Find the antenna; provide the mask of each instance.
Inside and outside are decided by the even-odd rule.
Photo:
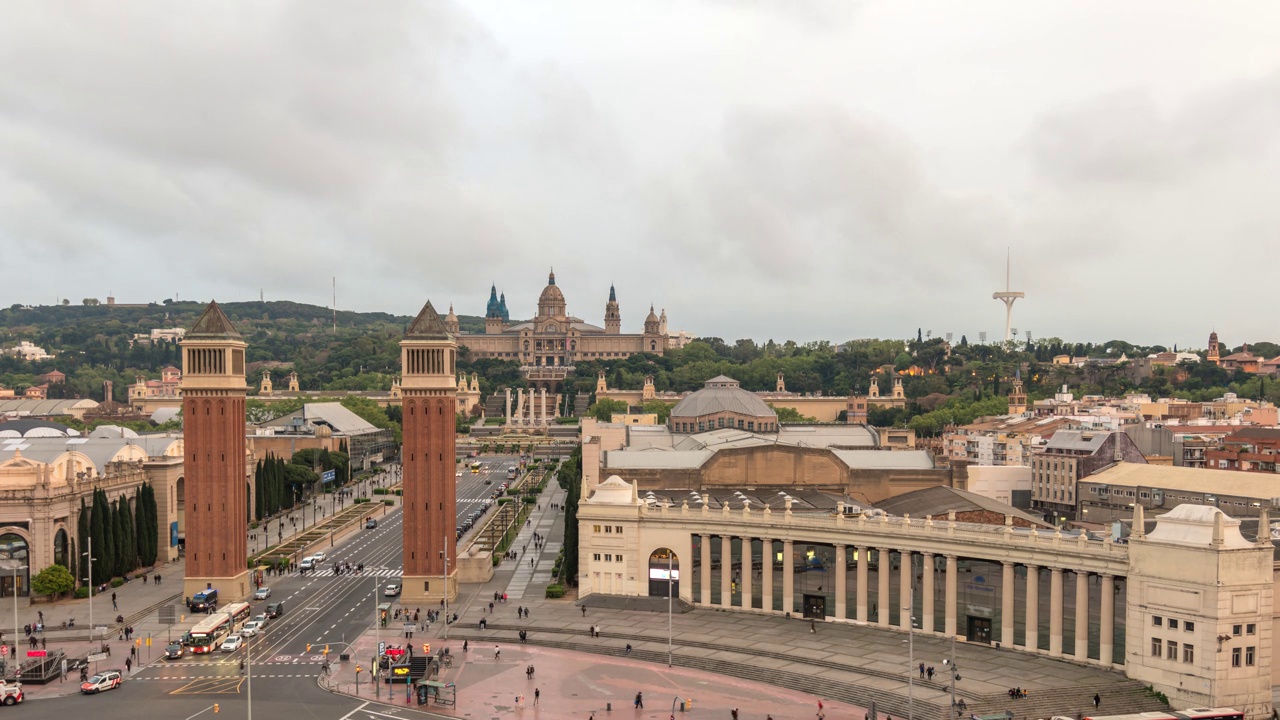
[[[1004,338],[1005,342],[1009,342],[1016,331],[1013,330],[1011,325],[1012,317],[1012,308],[1015,300],[1025,298],[1025,292],[1011,291],[1011,252],[1007,247],[1006,268],[1006,290],[993,293],[992,297],[1003,302],[1006,306],[1006,319],[1005,334]]]

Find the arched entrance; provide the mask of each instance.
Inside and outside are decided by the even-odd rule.
[[[65,567],[71,569],[69,557],[69,542],[68,535],[65,529],[59,528],[54,535],[53,552],[54,563]]]
[[[10,532],[0,535],[0,597],[11,597],[16,593],[22,595],[29,595],[29,549],[27,539],[16,533]]]
[[[670,548],[658,548],[650,556],[648,560],[648,595],[652,597],[665,597],[670,596],[677,599],[680,595],[679,582],[679,563],[678,558]]]

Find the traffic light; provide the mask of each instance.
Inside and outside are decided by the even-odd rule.
[[[219,704],[215,703],[213,706],[213,711],[215,714],[220,712],[220,709]]]
[[[431,647],[429,643],[424,643],[422,647],[423,647],[423,653],[426,654],[430,654],[431,650]]]
[[[326,644],[323,652],[326,656],[328,655],[330,651],[329,646],[330,645]]]
[[[309,654],[310,653],[312,648],[312,644],[307,642],[306,646],[306,650]]]
[[[359,665],[357,665],[355,670],[357,675],[361,673],[363,668]]]

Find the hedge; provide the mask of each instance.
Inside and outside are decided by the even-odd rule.
[[[552,584],[547,586],[545,593],[545,597],[548,599],[557,599],[562,598],[565,594],[565,589],[562,585],[556,584]]]

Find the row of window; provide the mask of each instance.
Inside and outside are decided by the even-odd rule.
[[[1251,666],[1255,666],[1256,650],[1255,646],[1248,646],[1244,648],[1232,648],[1232,667]]]
[[[1183,622],[1176,618],[1159,616],[1152,615],[1152,619],[1154,627],[1166,627],[1172,630],[1178,629],[1180,624],[1185,631],[1192,633],[1195,629],[1194,621],[1187,620]],[[1253,634],[1254,625],[1250,625],[1250,634]],[[1237,629],[1241,626],[1236,625]]]
[[[608,534],[623,534],[623,526],[604,526],[597,524],[593,526],[593,532],[597,534],[603,533]]]
[[[603,554],[603,561],[606,562],[623,562],[624,555],[620,554]],[[602,560],[602,556],[600,553],[596,553],[592,556],[594,561],[599,562]]]
[[[728,428],[735,428],[734,419],[730,418],[718,417],[715,422],[707,421],[698,421],[696,425],[692,422],[674,422],[675,431],[691,433],[696,431],[701,432],[709,430]],[[739,417],[736,422],[736,428],[756,431],[756,424],[754,420],[745,421]],[[770,432],[778,430],[776,424],[772,423],[761,422],[759,428],[760,432]]]
[[[1165,641],[1159,638],[1152,638],[1151,655],[1156,658],[1164,657],[1171,661],[1177,661],[1178,657],[1179,643],[1173,640]],[[1194,663],[1194,645],[1187,643],[1181,644],[1182,654],[1182,661],[1185,663]]]

